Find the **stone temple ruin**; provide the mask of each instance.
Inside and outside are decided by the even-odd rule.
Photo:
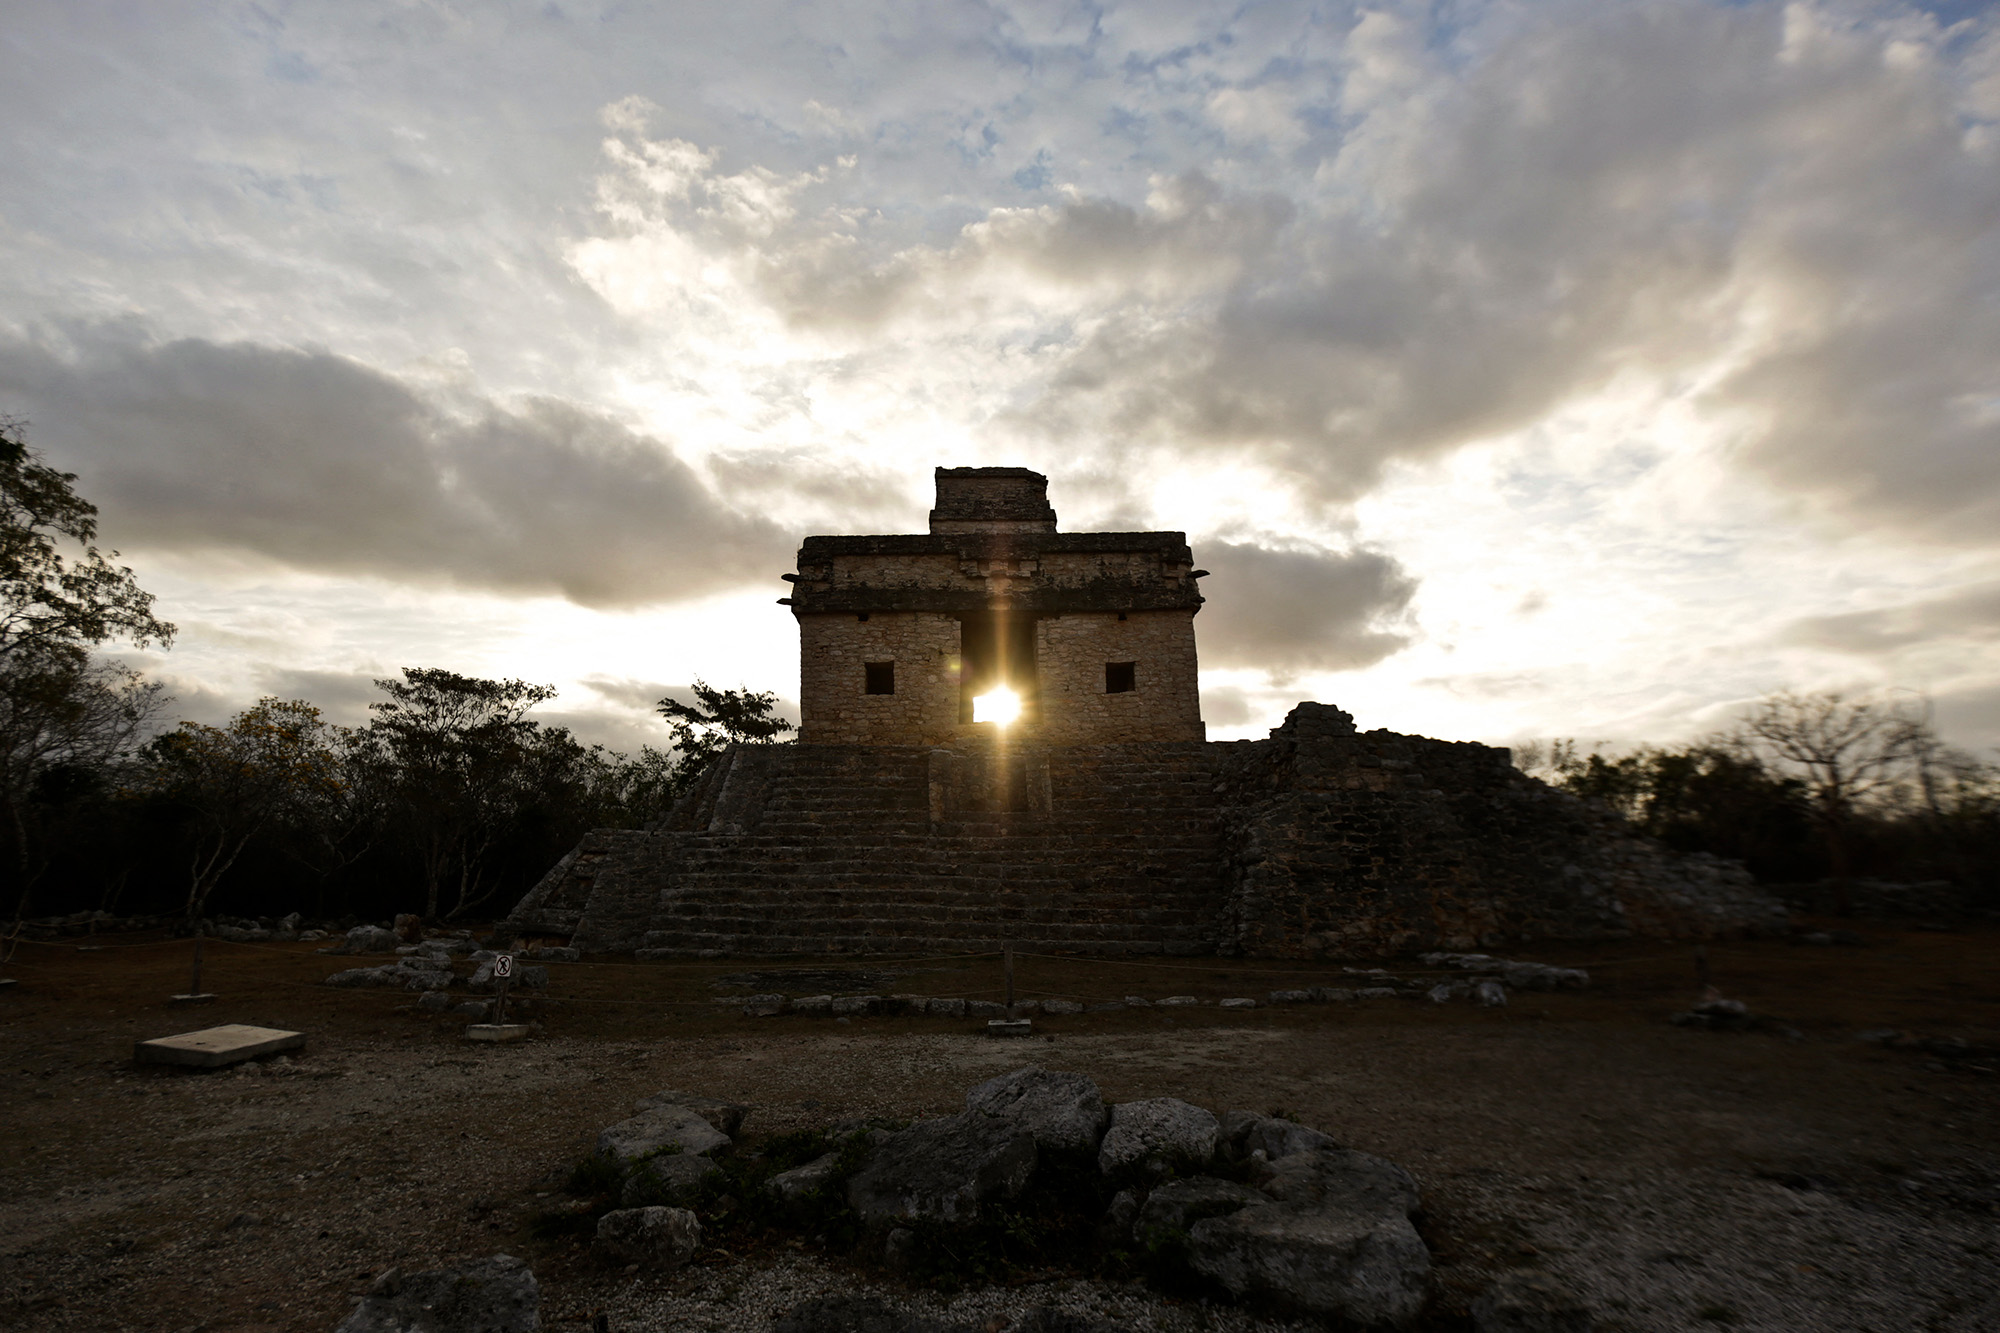
[[[517,932],[568,934],[583,949],[660,956],[1039,948],[1091,952],[1311,957],[1623,936],[1704,937],[1782,927],[1783,911],[1735,862],[1673,854],[1611,813],[1518,773],[1505,749],[1357,729],[1340,708],[1302,702],[1265,741],[1208,742],[1200,715],[1194,630],[1202,577],[1183,532],[1058,533],[1042,475],[1019,468],[939,468],[929,534],[807,537],[786,603],[800,626],[802,723],[798,744],[732,746],[654,828],[594,831],[527,894],[507,922]],[[1011,691],[1019,715],[1005,724],[981,718],[997,686]]]

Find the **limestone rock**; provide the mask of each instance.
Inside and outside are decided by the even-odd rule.
[[[1517,1269],[1502,1274],[1474,1302],[1471,1309],[1475,1333],[1590,1333],[1593,1323],[1589,1309],[1574,1293],[1550,1275],[1533,1270]]]
[[[664,1106],[679,1106],[695,1112],[722,1134],[734,1139],[751,1108],[743,1104],[675,1089],[666,1089],[642,1099],[635,1106],[635,1112],[643,1113]]]
[[[764,1188],[784,1211],[796,1217],[806,1211],[811,1198],[834,1182],[840,1153],[835,1150],[794,1169],[774,1175],[766,1183]]]
[[[1319,1131],[1293,1121],[1240,1110],[1226,1112],[1221,1123],[1219,1141],[1233,1154],[1244,1158],[1260,1150],[1266,1159],[1274,1161],[1307,1151],[1336,1146],[1332,1139]]]
[[[1214,1155],[1219,1126],[1214,1116],[1205,1110],[1172,1098],[1156,1098],[1115,1105],[1111,1111],[1110,1124],[1098,1151],[1099,1170],[1109,1176],[1135,1171],[1158,1179],[1177,1166],[1207,1163]]]
[[[1345,1319],[1357,1324],[1403,1325],[1414,1319],[1424,1303],[1430,1265],[1428,1251],[1408,1219],[1419,1203],[1416,1184],[1406,1171],[1383,1159],[1352,1150],[1321,1148],[1293,1154],[1273,1163],[1262,1190],[1277,1202],[1198,1222],[1189,1231],[1190,1265],[1240,1297],[1257,1297],[1301,1313]]]
[[[1405,1216],[1359,1214],[1301,1206],[1267,1205],[1197,1222],[1189,1231],[1190,1265],[1240,1298],[1254,1297],[1301,1314],[1346,1320],[1355,1324],[1401,1326],[1412,1322],[1424,1304],[1430,1264],[1427,1248]]]
[[[346,935],[342,951],[355,954],[392,952],[402,941],[393,931],[370,924],[364,924],[349,930]]]
[[[1185,1232],[1198,1221],[1230,1214],[1249,1206],[1269,1206],[1269,1196],[1247,1186],[1212,1177],[1197,1176],[1167,1182],[1151,1192],[1140,1209],[1136,1221],[1136,1235],[1143,1241],[1160,1232]]]
[[[696,1111],[678,1105],[660,1105],[604,1129],[599,1135],[597,1151],[628,1166],[643,1157],[666,1148],[693,1155],[705,1154],[730,1145],[730,1138],[718,1131]]]
[[[649,1269],[671,1271],[684,1265],[699,1246],[701,1230],[697,1216],[687,1209],[656,1206],[612,1211],[599,1220],[593,1245],[600,1254],[617,1263],[636,1264]]]
[[[393,1269],[383,1275],[334,1333],[540,1333],[539,1286],[526,1264],[513,1256],[500,1255],[407,1275]]]
[[[1416,1182],[1404,1169],[1382,1158],[1350,1149],[1323,1148],[1294,1154],[1273,1163],[1270,1175],[1262,1184],[1263,1191],[1281,1203],[1296,1204],[1360,1214],[1407,1215],[1417,1209],[1419,1198]]]
[[[967,1093],[966,1111],[997,1117],[1032,1135],[1039,1150],[1095,1152],[1108,1124],[1109,1113],[1094,1082],[1082,1074],[1053,1072],[1030,1066],[982,1083]]]
[[[867,1163],[848,1181],[847,1198],[862,1225],[871,1229],[917,1219],[957,1224],[974,1221],[987,1200],[1017,1198],[1027,1185],[1039,1160],[1033,1135],[1005,1120],[971,1112],[922,1122],[883,1140]]]
[[[705,1156],[678,1153],[647,1157],[632,1166],[621,1189],[620,1202],[626,1208],[653,1206],[690,1207],[698,1197],[702,1185],[712,1177],[721,1176],[721,1169]]]

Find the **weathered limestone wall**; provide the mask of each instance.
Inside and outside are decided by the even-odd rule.
[[[1674,855],[1602,806],[1556,791],[1513,770],[1503,749],[1355,729],[1341,710],[1306,703],[1268,741],[1066,745],[962,738],[945,747],[800,745],[733,748],[656,831],[596,831],[515,908],[516,929],[571,932],[586,949],[675,953],[892,952],[1019,945],[1110,953],[1197,953],[1297,958],[1383,956],[1429,948],[1503,947],[1550,939],[1702,938],[1782,930],[1786,912],[1734,862]]]
[[[959,702],[959,622],[951,616],[924,612],[874,612],[865,621],[846,613],[798,615],[801,644],[801,741],[812,744],[928,745],[948,739],[957,729]],[[886,695],[865,694],[865,664],[872,662],[895,662],[895,693]]]
[[[1131,612],[1123,619],[1111,612],[1071,614],[1044,618],[1037,623],[1037,663],[1041,689],[1041,720],[1037,738],[1052,744],[1069,744],[1115,737],[1128,742],[1199,741],[1206,738],[1199,710],[1196,650],[1192,610]],[[1106,664],[1134,662],[1134,690],[1115,694],[1106,692]]]

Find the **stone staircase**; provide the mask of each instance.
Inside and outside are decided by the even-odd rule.
[[[589,883],[556,885],[544,898],[579,904],[578,942],[592,949],[637,949],[647,956],[852,952],[876,953],[984,951],[1010,941],[1025,949],[1191,954],[1213,952],[1223,893],[1210,747],[1154,744],[994,751],[969,747],[940,752],[914,747],[785,746],[738,749],[654,834],[595,834],[564,873]],[[524,902],[516,920],[532,925],[531,903]]]

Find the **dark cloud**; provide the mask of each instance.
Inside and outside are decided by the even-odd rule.
[[[792,541],[773,524],[727,508],[666,446],[582,405],[552,398],[443,404],[398,378],[329,352],[186,339],[156,343],[126,325],[97,325],[56,336],[0,338],[0,402],[31,420],[31,440],[80,475],[83,492],[104,508],[106,535],[129,547],[261,554],[301,569],[561,596],[584,605],[612,607],[671,602],[774,577],[789,564]]]
[[[263,665],[256,670],[254,678],[260,692],[290,700],[303,700],[318,706],[327,720],[346,726],[363,726],[370,720],[368,705],[386,700],[388,696],[374,684],[376,679],[400,679],[400,672],[391,670],[367,672],[335,671]]]
[[[1860,612],[1802,618],[1791,622],[1779,635],[1781,642],[1863,655],[1886,654],[1911,644],[1951,639],[1986,640],[2000,638],[2000,582],[1964,589],[1945,596]]]
[[[1201,584],[1207,600],[1196,623],[1204,665],[1257,667],[1276,673],[1318,669],[1349,669],[1367,666],[1403,648],[1409,639],[1394,628],[1406,612],[1417,585],[1394,558],[1380,552],[1362,549],[1339,552],[1273,550],[1254,545],[1208,541],[1196,546],[1197,559],[1212,572]]]

